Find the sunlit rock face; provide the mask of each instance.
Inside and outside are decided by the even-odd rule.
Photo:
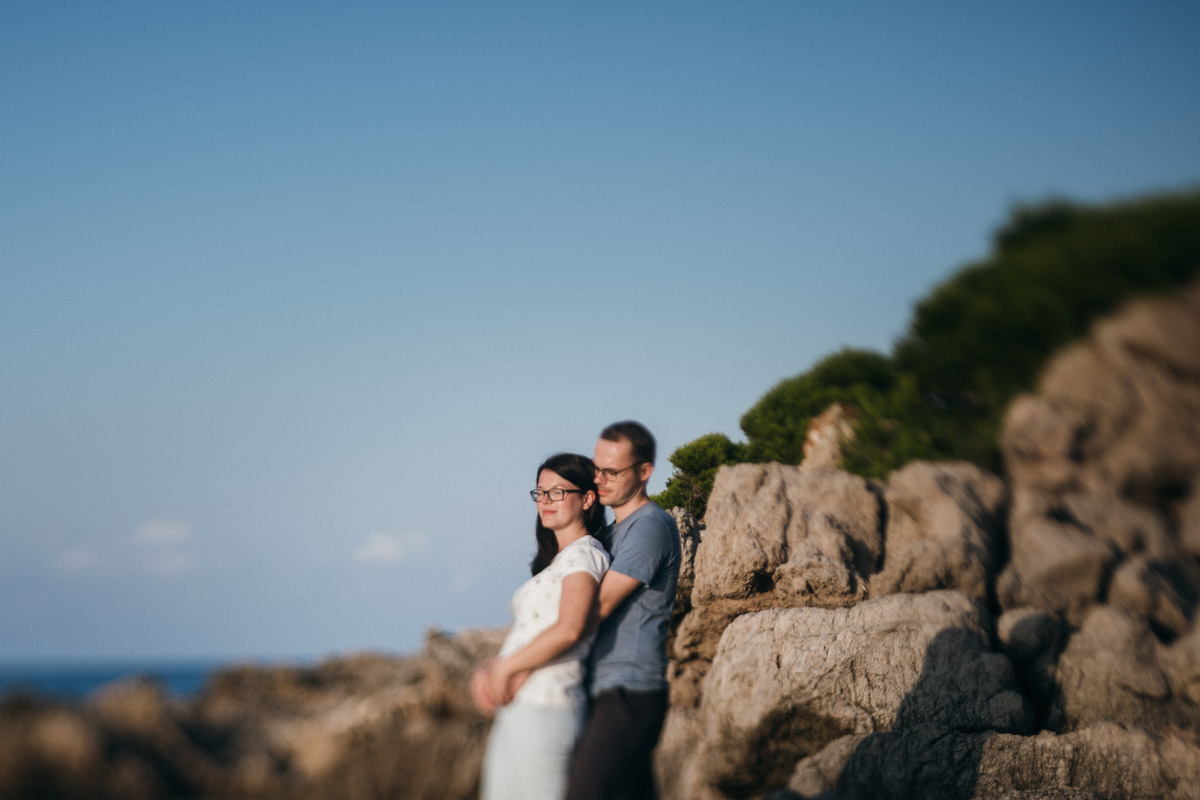
[[[157,682],[138,680],[109,685],[78,704],[66,705],[34,697],[9,696],[0,706],[0,797],[134,800],[185,797],[288,798],[365,800],[382,796],[413,798],[475,798],[488,721],[471,706],[466,688],[475,666],[499,650],[500,632],[476,629],[451,636],[431,633],[421,653],[407,658],[368,654],[332,659],[314,667],[233,667],[216,674],[198,696],[186,700],[170,697]]]
[[[963,464],[910,464],[882,481],[866,481],[834,470],[755,465],[721,469],[697,551],[695,589],[675,642],[674,705],[658,756],[667,798],[1091,798],[1194,797],[1200,774],[1200,634],[1195,625],[1200,577],[1200,283],[1172,297],[1135,301],[1050,361],[1036,392],[1012,403],[1001,438],[1007,466],[1004,480]]]

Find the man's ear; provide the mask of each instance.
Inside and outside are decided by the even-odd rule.
[[[648,482],[654,470],[654,465],[649,462],[643,462],[639,467],[639,471],[640,481],[644,484]]]

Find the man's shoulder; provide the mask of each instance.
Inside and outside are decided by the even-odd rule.
[[[677,527],[674,517],[653,501],[649,501],[642,506],[635,510],[625,522],[624,531],[628,532],[636,529],[640,531],[649,530],[665,530],[677,535]]]
[[[612,542],[614,554],[627,548],[674,549],[678,544],[679,535],[674,517],[652,501],[639,508],[625,520],[619,531],[614,530]]]

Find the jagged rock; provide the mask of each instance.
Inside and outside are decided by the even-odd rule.
[[[955,731],[932,725],[839,740],[798,766],[787,789],[769,796],[781,800],[821,794],[831,800],[998,800],[1002,798],[1104,798],[1108,800],[1191,800],[1200,782],[1200,749],[1196,742],[1171,736],[1159,736],[1106,723],[1062,736],[1047,732],[1032,736],[985,732],[976,733]]]
[[[1200,538],[1190,500],[1200,467],[1200,286],[1199,281],[1175,296],[1133,301],[1114,316],[1096,324],[1091,337],[1058,353],[1041,377],[1038,394],[1021,397],[1009,407],[1001,439],[1014,498],[1010,517],[1011,559],[996,587],[1004,609],[1034,606],[1053,612],[1078,627],[1095,603],[1107,602],[1144,617],[1165,637],[1180,636],[1191,628],[1200,596]]]
[[[1091,529],[1063,509],[1054,495],[1030,490],[1015,492],[1010,513],[1010,561],[997,582],[997,593],[1003,607],[1009,609],[1031,606],[1052,611],[1077,624],[1088,608],[1100,599],[1110,571],[1120,555],[1111,544],[1096,537]]]
[[[667,645],[668,655],[683,654],[683,658],[673,657],[668,667],[670,702],[673,706],[694,707],[699,704],[700,684],[707,662],[701,667],[697,665],[698,650],[703,644],[707,633],[697,628],[698,615],[692,615],[692,592],[695,576],[695,555],[705,528],[681,507],[670,511],[676,522],[681,540],[681,561],[675,605],[673,611]],[[693,617],[691,626],[685,629],[682,624]],[[714,650],[719,631],[712,638]],[[683,632],[682,643],[680,637],[681,628]]]
[[[1058,494],[1021,487],[1015,491],[1010,517],[1011,559],[997,583],[997,593],[1004,608],[1032,606],[1052,611],[1078,626],[1091,606],[1106,599],[1146,616],[1164,629],[1176,635],[1189,628],[1200,596],[1200,570],[1171,534],[1161,513],[1115,497],[1073,492]]]
[[[699,606],[730,598],[745,601],[745,609],[807,605],[844,606],[865,597],[866,578],[875,571],[882,547],[878,498],[864,479],[839,471],[793,467],[777,464],[742,464],[719,468],[708,506],[705,535],[697,550],[693,605]]]
[[[1186,499],[1178,504],[1176,511],[1178,522],[1180,546],[1194,558],[1200,560],[1200,474],[1192,482],[1190,490]]]
[[[233,797],[264,800],[366,800],[386,795],[419,800],[475,800],[488,721],[469,702],[468,681],[476,665],[499,649],[502,631],[471,630],[452,636],[431,632],[423,652],[410,659],[366,653],[330,660],[315,666],[238,665],[217,673],[196,697],[187,701],[167,697],[159,684],[140,680],[117,683],[66,709],[35,698],[23,703],[0,703],[0,797],[105,800],[174,797]]]
[[[670,512],[676,522],[681,542],[681,560],[677,584],[676,605],[673,614],[673,623],[677,626],[679,619],[692,608],[692,591],[695,580],[695,556],[705,528],[692,517],[686,510],[676,507]]]
[[[48,701],[32,698],[15,705],[8,703],[0,711],[0,796],[17,800],[48,798],[86,798],[94,800],[149,800],[177,795],[178,783],[172,786],[157,769],[143,758],[113,748],[113,740],[100,723],[80,707],[62,707]]]
[[[1160,497],[1190,483],[1200,466],[1200,369],[1197,365],[1200,339],[1200,282],[1170,297],[1146,299],[1131,303],[1118,314],[1097,324],[1090,339],[1066,349],[1053,359],[1041,378],[1038,395],[1021,397],[1009,408],[1001,440],[1013,484],[1059,491],[1074,490],[1135,499],[1154,507]]]
[[[957,591],[915,595],[893,595],[871,600],[849,609],[775,609],[740,616],[726,629],[706,680],[701,712],[703,740],[697,754],[705,782],[728,793],[744,794],[783,782],[799,758],[818,751],[840,735],[878,731],[930,722],[961,729],[1027,730],[1032,712],[1018,690],[1009,660],[988,650],[988,617],[979,605]]]
[[[834,403],[810,422],[803,447],[803,466],[810,468],[836,468],[840,466],[844,446],[854,439],[854,431],[846,407],[839,403]]]
[[[1187,565],[1177,561],[1153,561],[1139,554],[1124,562],[1115,572],[1109,586],[1108,599],[1110,604],[1127,610],[1146,618],[1158,629],[1173,635],[1183,634],[1190,628],[1197,601],[1196,591],[1200,586],[1200,576],[1189,575]]]
[[[997,637],[1004,652],[1010,659],[1021,684],[1043,717],[1057,690],[1055,667],[1066,637],[1066,626],[1056,615],[1034,608],[1027,607],[1006,612],[997,620]]]
[[[1168,646],[1158,641],[1146,619],[1110,606],[1097,606],[1088,615],[1082,627],[1069,641],[1058,662],[1056,677],[1061,692],[1050,722],[1056,729],[1073,730],[1108,721],[1155,730],[1174,727],[1200,732],[1200,706],[1196,706],[1196,693],[1200,686],[1200,666],[1195,658],[1200,654],[1200,631],[1195,631]]]
[[[820,751],[804,758],[796,765],[786,788],[778,790],[767,795],[763,800],[789,800],[824,794],[834,790],[840,775],[858,747],[870,734],[850,734],[834,740]]]
[[[1064,626],[1056,616],[1035,608],[1022,608],[1003,613],[997,622],[997,636],[1004,651],[1014,663],[1028,663],[1036,660],[1048,652],[1058,652],[1062,639]]]
[[[995,573],[1005,499],[1005,488],[1001,480],[970,464],[914,462],[889,476],[884,492],[887,509],[886,554],[882,569],[870,582],[871,596],[877,596],[899,592],[918,592],[939,589],[956,589],[974,598],[986,600]]]
[[[848,605],[866,596],[868,576],[875,571],[882,549],[878,488],[863,479],[841,471],[770,464],[743,464],[719,468],[708,506],[703,536],[696,549],[690,612],[680,621],[671,646],[671,703],[694,707],[701,701],[703,680],[725,626],[742,613],[769,607],[809,606],[838,607]]]
[[[701,800],[702,796],[710,795],[703,786],[695,754],[702,730],[699,710],[689,705],[677,705],[672,701],[654,755],[654,768],[661,800]]]

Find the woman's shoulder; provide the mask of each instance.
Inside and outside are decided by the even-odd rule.
[[[560,562],[563,568],[581,569],[590,567],[594,569],[598,568],[601,572],[606,569],[610,561],[609,553],[597,539],[590,535],[585,535],[566,546],[558,555],[554,561]]]
[[[607,560],[610,558],[610,553],[601,541],[594,536],[590,535],[586,535],[577,540],[584,544],[580,545],[591,550],[597,552]]]

